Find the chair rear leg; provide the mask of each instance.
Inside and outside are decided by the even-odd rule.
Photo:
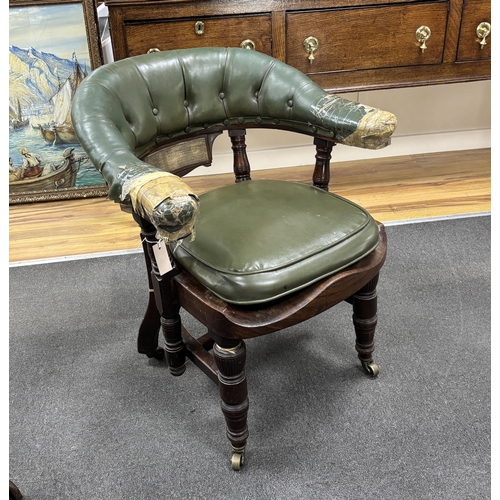
[[[147,309],[139,329],[137,344],[138,352],[145,354],[150,358],[153,357],[159,360],[164,359],[164,352],[162,348],[158,346],[158,339],[160,327],[160,314],[157,308],[153,286],[152,275],[152,266],[149,254],[151,243],[151,239],[154,238],[154,233],[141,232],[141,238],[146,265],[149,290],[149,297]]]
[[[142,218],[130,209],[122,206],[122,210],[131,214],[141,229],[140,235],[142,244],[146,267],[149,290],[149,298],[147,308],[139,329],[137,341],[138,352],[145,354],[150,358],[154,357],[159,360],[163,359],[164,355],[164,351],[158,344],[159,331],[161,326],[160,319],[161,316],[157,306],[157,302],[154,289],[153,266],[151,257],[153,253],[152,246],[157,243],[155,227],[148,221]]]
[[[374,350],[374,336],[377,323],[377,297],[376,288],[378,281],[378,273],[372,280],[352,296],[353,314],[353,322],[356,334],[356,349],[363,368],[366,374],[375,377],[379,374],[379,366],[373,362],[372,354]]]
[[[231,467],[239,471],[244,461],[244,453],[248,436],[247,417],[249,405],[245,370],[246,348],[244,341],[235,341],[233,342],[226,342],[224,347],[214,343],[213,352],[218,369],[218,377],[221,400],[221,407],[226,421],[227,435],[232,447]]]

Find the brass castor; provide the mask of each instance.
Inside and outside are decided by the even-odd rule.
[[[371,376],[372,378],[376,378],[379,374],[379,366],[372,361],[368,362],[362,362],[362,366],[366,374]]]
[[[238,471],[239,471],[244,464],[244,454],[240,453],[233,452],[231,459],[231,466],[233,470]]]

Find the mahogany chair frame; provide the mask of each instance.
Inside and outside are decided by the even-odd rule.
[[[269,303],[251,306],[240,306],[228,303],[215,295],[194,278],[175,261],[171,254],[172,270],[162,275],[159,270],[152,247],[158,243],[155,226],[134,212],[134,218],[140,227],[150,292],[148,306],[138,334],[138,352],[161,360],[165,354],[170,373],[175,376],[183,375],[188,358],[219,386],[222,409],[226,422],[227,436],[232,446],[231,465],[237,471],[243,465],[245,448],[248,436],[247,417],[249,407],[245,369],[246,348],[245,340],[278,331],[311,318],[344,301],[352,305],[356,341],[355,346],[363,370],[372,377],[378,376],[379,368],[373,361],[374,337],[377,320],[377,296],[376,289],[380,270],[386,258],[387,242],[384,225],[379,223],[379,244],[371,253],[349,267],[304,289]],[[251,181],[251,170],[246,151],[245,128],[233,127],[228,130],[234,157],[233,162],[235,182]],[[316,158],[312,179],[313,186],[329,191],[331,153],[335,142],[315,137]],[[202,160],[178,167],[173,173],[183,175],[200,165],[210,165],[212,160],[211,149],[214,139],[224,131],[212,129],[206,140],[208,161]],[[181,323],[180,311],[181,307],[206,327],[207,333],[198,338],[191,335]],[[159,331],[163,336],[164,348],[159,346]],[[198,132],[190,138],[203,135]],[[168,142],[161,147],[169,147]]]

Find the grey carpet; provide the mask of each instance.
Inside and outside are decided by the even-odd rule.
[[[250,404],[247,463],[239,473],[229,469],[230,450],[219,405],[217,386],[190,363],[183,377],[170,377],[164,364],[136,352],[136,332],[146,305],[147,284],[140,253],[10,268],[10,475],[27,500],[261,499],[490,499],[490,216],[388,226],[389,252],[379,285],[379,318],[375,358],[381,369],[378,379],[368,379],[361,371],[356,356],[350,308],[346,303],[284,332],[247,341],[247,370]],[[200,328],[187,318],[187,327]]]

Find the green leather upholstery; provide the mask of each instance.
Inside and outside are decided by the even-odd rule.
[[[97,68],[79,87],[73,102],[72,117],[76,133],[83,147],[109,186],[109,198],[117,202],[131,203],[130,185],[138,179],[156,174],[159,169],[139,159],[142,154],[167,141],[197,132],[236,126],[281,128],[346,144],[374,148],[386,147],[397,123],[394,116],[327,93],[301,72],[273,58],[257,52],[236,48],[199,48],[155,53],[130,58]],[[215,190],[199,196],[199,211],[196,197],[183,196],[180,204],[171,200],[168,192],[153,193],[154,213],[144,215],[158,228],[177,233],[181,225],[195,222],[195,239],[185,238],[171,246],[174,258],[208,288],[226,301],[241,304],[253,304],[269,301],[298,290],[359,260],[375,248],[379,240],[378,226],[365,210],[346,200],[314,187],[296,183],[252,180]]]
[[[379,242],[379,233],[377,224],[365,210],[349,201],[309,185],[275,180],[255,180],[223,187],[200,195],[201,214],[196,225],[196,237],[193,242],[188,238],[174,245],[174,255],[177,261],[208,288],[227,302],[242,304],[252,304],[270,301],[307,286],[352,264],[373,250]]]
[[[109,199],[120,202],[130,201],[122,189],[127,180],[136,175],[159,170],[137,159],[141,154],[162,141],[215,126],[245,125],[278,126],[299,132],[349,143],[349,138],[355,135],[360,123],[373,109],[328,93],[301,72],[273,58],[258,52],[237,48],[197,48],[153,53],[129,58],[97,68],[79,87],[73,102],[72,119],[77,137],[93,163],[102,174],[109,188]],[[367,140],[370,131],[364,133],[365,147],[380,148],[390,143],[390,138],[395,126],[395,117],[391,114],[384,124],[372,132],[372,141]]]

